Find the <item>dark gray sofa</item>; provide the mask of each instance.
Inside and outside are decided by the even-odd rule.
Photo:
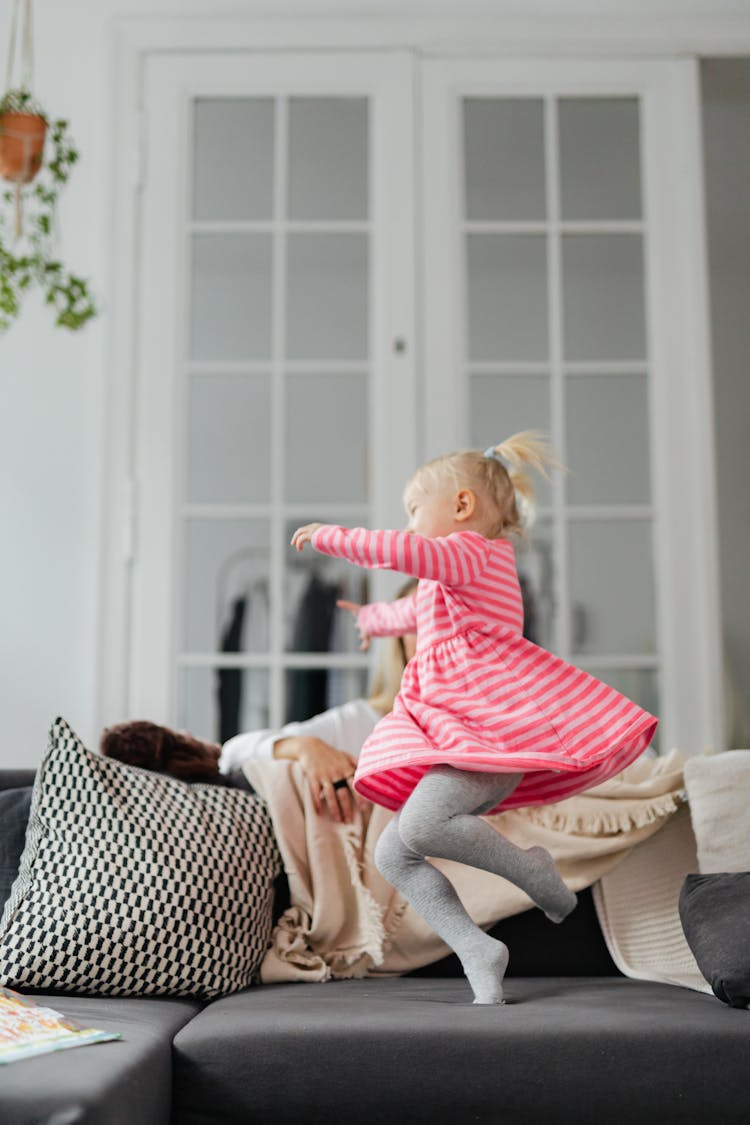
[[[356,1123],[477,1123],[691,1123],[703,1125],[750,1121],[750,1088],[746,1076],[750,1051],[750,1014],[688,989],[625,979],[613,965],[599,930],[590,893],[583,892],[576,911],[558,928],[533,909],[494,928],[512,949],[505,1007],[475,1007],[453,956],[403,978],[258,986],[206,1004],[178,999],[117,999],[64,995],[38,997],[82,1023],[122,1032],[123,1038],[0,1067],[0,1122],[4,1125],[154,1125]],[[29,785],[34,774],[0,771],[0,789]]]

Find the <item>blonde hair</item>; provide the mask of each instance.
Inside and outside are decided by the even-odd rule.
[[[403,639],[399,636],[383,637],[380,655],[373,679],[371,690],[367,700],[371,707],[383,714],[389,713],[392,709],[395,697],[399,691],[404,670],[408,661]],[[406,597],[417,589],[418,581],[413,578],[399,588],[395,598]]]
[[[535,430],[518,432],[484,452],[469,450],[450,453],[434,459],[419,468],[408,483],[404,492],[405,499],[414,488],[426,491],[430,483],[443,483],[447,478],[456,488],[469,487],[476,493],[481,517],[485,526],[484,534],[490,539],[524,534],[524,526],[527,522],[526,510],[533,505],[535,494],[534,484],[527,470],[532,469],[548,479],[548,468],[564,468],[554,456],[544,436]]]

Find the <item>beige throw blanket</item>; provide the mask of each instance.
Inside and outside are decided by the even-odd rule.
[[[627,976],[636,979],[676,985],[707,993],[712,993],[711,986],[703,976],[687,942],[680,918],[678,904],[681,887],[687,874],[698,870],[695,840],[691,825],[692,803],[669,819],[664,828],[631,852],[593,887],[593,896],[597,914],[610,954],[618,968]]]
[[[347,826],[316,815],[302,770],[295,762],[247,762],[243,768],[249,781],[269,806],[290,887],[291,905],[279,921],[260,972],[264,983],[401,974],[440,958],[450,951],[413,909],[378,873],[373,860],[375,842],[393,814],[377,806]],[[684,802],[683,757],[676,751],[661,759],[642,758],[617,777],[585,793],[554,805],[510,811],[484,819],[519,847],[544,846],[550,851],[566,884],[575,892],[591,885],[617,864],[635,846],[657,832]],[[471,917],[483,928],[533,905],[525,894],[498,876],[450,861],[434,860],[435,865],[450,878]]]

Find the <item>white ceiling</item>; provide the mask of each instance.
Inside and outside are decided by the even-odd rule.
[[[64,9],[70,18],[87,9],[102,7],[135,15],[181,14],[186,16],[206,13],[207,6],[217,17],[244,14],[267,18],[298,16],[302,18],[408,18],[492,16],[522,19],[564,18],[581,16],[624,19],[641,16],[648,22],[664,19],[733,16],[750,18],[750,0],[215,0],[93,0],[68,0]],[[60,0],[37,0],[38,22],[42,23],[44,11],[59,7]]]
[[[680,16],[686,17],[731,15],[750,16],[750,0],[275,0],[270,4],[263,5],[252,0],[234,0],[231,6],[233,10],[251,9],[257,12],[263,7],[268,15],[290,13],[363,17],[402,16],[454,16],[469,15],[526,17],[560,17],[582,15],[627,18],[639,14],[650,19]]]

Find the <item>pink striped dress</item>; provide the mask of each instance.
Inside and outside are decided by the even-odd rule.
[[[372,637],[417,632],[417,652],[406,668],[392,711],[379,722],[362,748],[353,785],[365,797],[390,809],[399,809],[428,768],[442,763],[466,770],[524,773],[523,781],[494,811],[556,802],[599,783],[622,770],[650,745],[658,720],[612,688],[522,637],[523,607],[512,542],[501,539],[490,540],[473,531],[457,532],[445,538],[427,538],[405,531],[372,531],[324,525],[313,534],[311,544],[318,552],[342,558],[362,567],[390,569],[420,578],[416,594],[392,603],[376,603],[362,607],[357,624]]]

